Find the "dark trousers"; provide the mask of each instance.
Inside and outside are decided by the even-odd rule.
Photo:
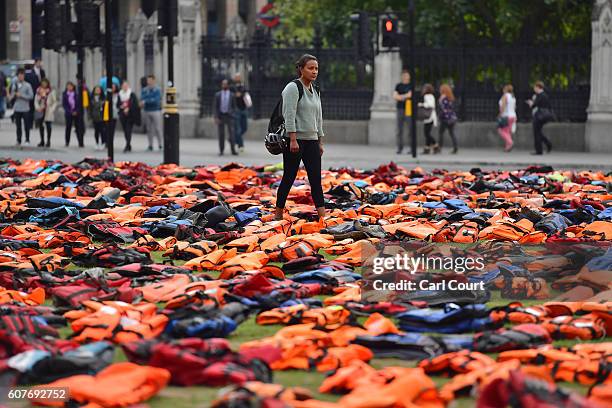
[[[537,120],[533,120],[533,130],[534,138],[535,152],[539,154],[543,154],[542,145],[544,143],[550,151],[552,145],[550,141],[543,133],[543,129],[545,122]]]
[[[247,110],[242,110],[238,109],[234,114],[235,116],[234,120],[235,124],[235,138],[236,144],[240,147],[244,147],[243,135],[246,133],[248,125],[248,114]]]
[[[219,115],[218,134],[219,146],[219,150],[221,154],[224,152],[225,142],[225,128],[227,127],[231,149],[232,152],[235,152],[234,127],[234,119],[232,115],[228,113],[222,113]]]
[[[50,145],[50,141],[52,129],[52,122],[48,121],[46,121],[40,120],[38,124],[40,135],[40,143],[41,145],[45,143],[45,129],[46,127],[47,137],[47,145]]]
[[[316,208],[324,207],[324,200],[321,182],[321,157],[319,144],[319,140],[298,140],[299,148],[299,153],[283,152],[283,176],[277,192],[276,208],[281,208],[285,207],[287,197],[299,170],[300,162],[303,161],[307,174],[311,190],[311,194]]]
[[[433,121],[432,123],[425,123],[424,126],[424,131],[426,142],[426,146],[431,146],[435,145],[435,140],[431,134],[433,125]]]
[[[25,142],[29,142],[30,129],[28,120],[29,112],[14,112],[14,118],[16,126],[16,131],[17,143],[21,145],[22,137],[22,132],[25,131]]]
[[[444,133],[446,129],[448,129],[454,149],[457,149],[457,142],[454,130],[455,126],[455,123],[449,123],[442,121],[440,123],[439,134],[438,143],[441,149],[443,147]]]
[[[83,142],[84,124],[82,123],[82,119],[77,116],[68,115],[64,117],[66,118],[65,132],[65,144],[67,147],[70,143],[72,127],[76,130],[77,139],[79,147],[83,147],[84,146]]]
[[[131,147],[131,143],[132,133],[133,124],[131,120],[126,116],[122,115],[120,115],[120,120],[124,133],[126,143],[126,147]]]
[[[398,150],[402,150],[404,145],[404,125],[408,129],[406,134],[411,135],[412,129],[412,116],[405,116],[404,109],[396,109],[396,142]]]
[[[100,143],[105,144],[106,144],[105,130],[105,122],[101,121],[93,123],[94,127],[94,136],[96,144]]]

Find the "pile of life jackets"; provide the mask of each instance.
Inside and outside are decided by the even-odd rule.
[[[513,171],[459,171],[408,169],[389,162],[374,169],[335,168],[321,172],[327,215],[321,221],[314,211],[305,172],[301,170],[289,195],[283,220],[274,220],[275,193],[283,171],[278,166],[210,165],[187,167],[85,159],[73,165],[57,161],[1,159],[0,164],[0,383],[14,385],[69,387],[71,405],[130,406],[154,398],[165,386],[227,387],[211,405],[217,407],[446,407],[463,398],[482,408],[514,404],[520,406],[596,407],[612,405],[612,175],[601,172],[555,170],[543,165]],[[414,267],[413,271],[390,270],[373,274],[370,262],[377,257],[393,257],[399,249],[412,256],[438,260],[481,259],[484,267],[476,269]],[[279,371],[320,372],[316,390],[284,384]],[[408,282],[419,288],[412,291],[376,291],[370,286],[376,277],[386,282]],[[565,382],[585,387],[582,395],[564,389]],[[453,281],[471,289],[439,289]],[[35,404],[61,406],[64,402],[33,400]],[[406,368],[387,358],[406,360]],[[328,396],[323,402],[314,391]]]

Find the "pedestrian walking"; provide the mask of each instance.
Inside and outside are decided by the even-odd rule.
[[[34,116],[36,126],[39,128],[40,136],[40,142],[37,147],[50,147],[50,143],[52,130],[52,124],[54,120],[55,112],[57,105],[57,98],[55,92],[51,87],[48,79],[44,78],[41,81],[34,100],[34,105],[35,109]],[[45,129],[47,136],[45,143]]]
[[[214,115],[218,130],[219,150],[219,156],[224,155],[225,137],[225,129],[227,127],[232,155],[239,155],[235,148],[234,121],[234,113],[236,110],[236,102],[235,97],[229,86],[228,80],[224,79],[221,84],[221,90],[215,94],[214,109]]]
[[[142,114],[147,133],[148,143],[148,150],[153,151],[153,139],[156,139],[159,150],[162,150],[162,138],[163,130],[162,123],[161,100],[162,97],[161,90],[156,84],[156,79],[154,75],[148,75],[146,78],[146,86],[141,91],[141,101],[140,103],[143,110]]]
[[[25,132],[25,144],[27,145],[31,144],[29,138],[30,134],[29,119],[31,111],[30,103],[34,98],[34,94],[31,85],[25,81],[25,70],[20,68],[10,87],[9,96],[13,105],[14,115],[14,119],[16,126],[17,145],[20,146],[22,142],[22,132]]]
[[[37,90],[40,85],[41,79],[34,70],[34,64],[24,64],[25,72],[25,79],[31,86],[34,95],[36,95]],[[33,129],[34,123],[34,117],[35,113],[34,104],[34,97],[30,102],[30,110],[26,118],[29,130]]]
[[[65,146],[68,147],[70,143],[72,128],[74,127],[77,137],[78,145],[80,148],[84,147],[83,134],[80,128],[79,112],[78,105],[80,103],[80,99],[74,83],[70,81],[67,84],[62,96],[62,104],[64,109],[65,125]]]
[[[497,122],[498,124],[498,132],[505,144],[504,151],[509,152],[513,149],[513,144],[512,133],[513,135],[517,120],[516,111],[516,99],[513,92],[513,84],[508,84],[503,87],[503,94],[499,101],[499,113]]]
[[[7,87],[7,78],[3,71],[1,69],[0,71],[0,119],[3,119],[5,115],[6,111],[6,107]]]
[[[243,136],[246,132],[248,127],[248,110],[252,105],[252,101],[247,89],[242,82],[240,73],[235,73],[233,80],[233,85],[231,90],[234,94],[236,103],[236,109],[234,113],[234,128],[235,140],[240,152],[244,152],[244,143]]]
[[[396,102],[396,132],[397,154],[402,154],[404,143],[403,131],[405,125],[407,128],[409,133],[412,132],[412,108],[410,99],[412,96],[413,85],[412,87],[410,74],[408,69],[403,69],[401,75],[401,82],[396,85],[393,94],[393,98]]]
[[[44,69],[43,68],[43,64],[41,59],[40,58],[36,58],[34,63],[33,70],[33,71],[37,78],[39,83],[41,83],[43,79],[46,79],[46,73]]]
[[[133,127],[134,125],[139,126],[141,123],[141,118],[138,98],[136,96],[134,92],[132,91],[128,82],[124,81],[121,86],[118,96],[117,107],[119,113],[119,117],[124,133],[126,145],[125,143],[124,153],[132,151],[131,140]]]
[[[458,150],[458,146],[455,134],[455,125],[458,119],[455,107],[455,97],[451,87],[447,84],[442,84],[439,89],[440,93],[440,97],[438,101],[440,112],[440,117],[439,136],[438,140],[439,150],[443,149],[444,135],[445,131],[448,130],[453,146],[452,154],[456,154]]]
[[[439,153],[440,149],[439,145],[435,141],[431,134],[433,127],[437,127],[438,121],[436,111],[436,102],[434,94],[434,86],[428,83],[423,86],[422,90],[423,102],[418,103],[419,111],[419,119],[423,120],[424,124],[425,146],[422,154]]]
[[[532,108],[533,120],[533,129],[535,152],[531,153],[534,155],[543,155],[542,143],[546,145],[548,154],[552,149],[552,144],[548,138],[544,135],[543,130],[544,125],[554,119],[554,115],[551,108],[550,100],[544,89],[544,85],[542,81],[537,81],[533,87],[534,93],[531,99],[526,101],[528,105]]]
[[[306,53],[296,63],[298,81],[292,81],[286,85],[282,93],[282,111],[285,122],[285,129],[289,139],[289,150],[283,152],[283,176],[277,192],[275,219],[282,220],[287,197],[298,173],[300,162],[304,163],[310,186],[311,194],[320,222],[325,215],[324,199],[321,182],[321,157],[324,151],[323,144],[322,108],[319,90],[313,82],[317,79],[319,66],[317,58]]]
[[[105,122],[109,122],[109,112],[105,109],[103,116],[105,123],[105,132],[104,134],[105,138],[105,142],[108,144],[112,137],[113,142],[114,138],[117,121],[119,101],[119,86],[113,82],[111,86],[112,94],[112,100],[111,104],[113,108],[113,117],[109,124]]]
[[[88,109],[89,115],[94,127],[94,135],[96,147],[96,150],[104,150],[106,143],[106,135],[104,117],[105,96],[102,89],[98,84],[93,88]]]

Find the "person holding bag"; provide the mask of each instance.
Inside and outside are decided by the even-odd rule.
[[[510,152],[513,147],[512,133],[517,120],[516,111],[516,100],[513,93],[513,86],[510,84],[506,84],[503,89],[503,94],[499,101],[499,113],[497,121],[498,125],[498,132],[505,144],[504,152]]]
[[[438,153],[440,152],[440,148],[431,134],[433,127],[437,127],[438,123],[438,120],[436,112],[436,102],[434,94],[434,86],[428,83],[424,85],[422,90],[423,102],[418,104],[419,110],[418,116],[420,120],[423,120],[424,124],[425,142],[426,144],[422,154]]]
[[[532,108],[533,118],[533,128],[535,152],[531,155],[543,155],[542,143],[546,145],[548,154],[552,149],[552,144],[548,138],[544,135],[543,130],[544,125],[554,119],[554,114],[552,113],[551,104],[548,96],[544,90],[544,85],[542,81],[537,81],[534,86],[534,94],[532,99],[526,101],[528,105]]]
[[[296,63],[296,67],[299,78],[287,84],[282,92],[282,111],[286,131],[289,138],[289,148],[283,151],[283,176],[277,192],[275,219],[282,220],[287,197],[299,170],[300,162],[304,163],[310,186],[312,198],[320,221],[325,217],[324,197],[321,182],[321,157],[323,153],[323,142],[322,113],[320,93],[314,83],[318,75],[318,58],[305,53]]]
[[[37,147],[50,147],[50,143],[52,128],[52,124],[54,120],[55,111],[57,106],[57,99],[54,91],[50,86],[49,81],[45,78],[43,78],[40,83],[35,96],[34,103],[35,112],[34,117],[36,125],[39,129],[40,133],[40,142]],[[47,138],[45,144],[45,130],[46,128]]]

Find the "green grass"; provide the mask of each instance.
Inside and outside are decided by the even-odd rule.
[[[146,403],[153,408],[171,407],[175,408],[185,408],[197,406],[206,407],[218,396],[220,388],[197,386],[185,387],[167,386],[159,394]],[[325,378],[326,374],[312,371],[287,370],[274,372],[274,382],[287,386],[298,386],[308,388],[312,393],[314,398],[326,401],[336,401],[342,396],[318,393],[318,388]],[[276,325],[260,326],[255,323],[255,317],[253,316],[242,324],[228,338],[233,349],[237,350],[242,343],[274,335],[282,326]],[[411,367],[416,367],[416,361],[403,360],[394,358],[383,359],[375,358],[370,363],[374,368],[379,369],[390,366]],[[512,299],[502,299],[499,291],[493,291],[488,306],[495,307],[507,305]],[[474,399],[463,397],[455,400],[451,406],[457,408],[464,408],[473,407],[475,403]],[[588,388],[579,384],[560,383],[561,386],[585,396]],[[582,341],[579,340],[557,340],[553,344],[560,347],[569,347]],[[152,260],[157,263],[162,263],[168,259],[163,257],[161,250],[150,253]],[[126,357],[121,348],[117,346],[114,362],[127,361]],[[432,377],[438,387],[443,386],[450,379],[441,377]],[[543,303],[541,300],[520,300],[525,307]],[[72,332],[68,326],[60,329],[61,338],[67,338]],[[203,271],[215,279],[218,275],[219,271]],[[332,259],[336,257],[319,251],[327,259]],[[186,261],[173,261],[173,265],[182,265]],[[358,317],[357,321],[361,324],[365,321],[366,317]],[[595,340],[599,342],[610,341],[610,338]],[[315,296],[322,301],[327,296]],[[271,264],[281,267],[281,263],[275,262]],[[492,358],[496,358],[497,354],[489,354]],[[557,293],[551,293],[551,298],[557,295]],[[70,269],[78,269],[73,264]],[[358,273],[362,268],[357,268]]]

